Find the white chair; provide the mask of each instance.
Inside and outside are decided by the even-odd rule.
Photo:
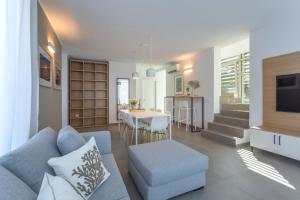
[[[150,133],[150,142],[152,142],[152,137],[154,133],[159,134],[164,134],[165,137],[167,137],[166,135],[169,124],[169,120],[168,117],[164,117],[158,116],[160,117],[154,117],[152,118],[150,126],[145,126],[144,129]]]
[[[122,137],[124,137],[124,133],[127,125],[126,120],[127,122],[126,118],[126,114],[122,112],[119,112],[118,116],[119,115],[118,119],[119,118],[118,122],[118,126],[120,137],[124,138]]]
[[[195,112],[193,113],[194,119],[194,126],[196,123],[197,119],[197,114],[195,109],[191,110],[193,109],[190,107],[189,108],[189,104],[187,100],[183,100],[185,101],[179,101],[178,114],[177,120],[178,128],[180,127],[183,122],[186,126],[186,132],[187,132],[190,125],[191,125],[190,112]]]
[[[173,104],[173,99],[169,100],[171,99],[165,99],[164,109],[164,113],[171,115],[171,124],[172,126],[175,119],[176,121],[176,117],[174,116],[173,115],[173,109],[174,111]]]
[[[129,128],[133,128],[132,129],[131,144],[133,144],[133,140],[135,133],[136,128],[138,130],[144,129],[146,125],[142,122],[140,122],[142,121],[138,122],[138,126],[137,127],[133,119],[130,115],[127,115],[126,118],[127,127],[125,129],[125,135],[126,135]]]
[[[123,115],[122,117],[123,113],[122,112],[118,112],[118,121],[117,119],[118,123],[118,128],[120,135],[121,133],[121,126],[123,123]]]
[[[171,111],[166,110],[164,113],[169,114],[171,117],[171,124],[173,127],[173,120],[174,120],[173,116],[173,112]]]
[[[151,108],[150,111],[157,112],[162,112],[162,110],[160,109]]]
[[[151,122],[152,118],[145,118],[147,119],[143,119],[142,122],[147,125],[151,124]],[[160,109],[151,108],[150,111],[155,112],[160,112],[161,114],[162,110]]]

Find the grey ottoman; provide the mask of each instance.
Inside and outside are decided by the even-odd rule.
[[[134,180],[139,191],[145,200],[154,200],[167,199],[205,186],[205,173],[208,168],[208,157],[184,145],[172,140],[166,140],[157,142],[137,145],[129,147],[128,152],[129,162],[128,160],[129,168],[129,172]]]

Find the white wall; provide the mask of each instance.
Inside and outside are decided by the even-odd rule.
[[[214,113],[220,113],[220,105],[221,87],[221,49],[217,48],[214,48],[214,53],[213,76],[213,89],[214,95],[213,93],[214,103]]]
[[[179,63],[181,70],[180,72],[175,73],[167,75],[167,88],[171,88],[173,88],[172,92],[168,89],[167,90],[167,95],[174,95],[174,77],[178,74],[183,73],[185,86],[189,80],[199,80],[200,84],[200,88],[196,89],[195,95],[204,96],[205,100],[204,105],[205,103],[205,108],[204,112],[205,118],[204,122],[206,128],[208,122],[212,122],[214,118],[214,113],[219,113],[219,100],[221,93],[220,70],[220,48],[208,48],[208,49],[193,57],[182,61]],[[188,73],[184,73],[182,71],[185,66],[190,66],[188,65],[193,65],[193,72]]]
[[[38,12],[37,7],[38,9],[38,4],[37,0],[31,0],[30,24],[31,26],[31,51],[32,73],[32,91],[31,114],[30,136],[30,137],[37,133],[38,129],[39,113],[38,115],[39,109],[39,66],[38,61],[39,63],[38,42]]]
[[[174,94],[175,89],[174,86],[175,86],[174,81],[175,83],[174,76],[175,78],[174,74],[176,73],[172,73],[170,74],[168,73],[168,69],[167,67],[166,80],[166,88],[167,88],[166,92],[166,96],[173,96]]]
[[[136,98],[141,99],[142,99],[141,107],[148,109],[152,109],[154,108],[164,110],[164,98],[166,95],[166,74],[161,72],[166,70],[164,65],[151,65],[151,69],[152,68],[156,69],[157,72],[155,78],[149,78],[146,76],[146,72],[150,65],[151,64],[143,63],[138,63],[136,69],[139,74],[139,78],[136,82]]]
[[[131,76],[132,72],[136,71],[136,64],[134,63],[125,63],[110,61],[109,64],[109,123],[117,123],[117,118],[116,114],[117,108],[117,94],[116,87],[117,89],[116,83],[116,79],[119,78],[129,78],[130,80],[130,98],[131,98],[135,97],[136,91],[135,84],[136,86],[135,80],[131,79]]]
[[[279,23],[278,21],[276,24],[261,28],[250,33],[250,48],[251,56],[250,65],[251,63],[250,72],[251,77],[250,82],[250,126],[262,125],[263,121],[263,95],[262,64],[262,60],[266,58],[285,54],[297,51],[300,51],[300,17]]]
[[[39,85],[39,122],[38,129],[40,130],[44,128],[49,126],[56,130],[60,130],[62,121],[61,118],[61,99],[62,101],[61,94],[61,90],[58,90],[52,87],[46,87]],[[48,53],[52,58],[54,66],[61,66],[61,53],[62,47],[60,42],[45,13],[38,3],[38,45]],[[55,49],[55,54],[51,54],[47,48],[49,40],[54,45]],[[54,68],[52,72],[54,75]]]
[[[61,70],[62,76],[62,83],[61,87],[62,91],[62,127],[68,125],[68,80],[69,76],[68,69],[68,56],[66,53],[62,52],[62,67],[61,65],[62,71]]]
[[[166,95],[166,70],[158,70],[156,74],[156,109],[160,109],[160,110],[164,111],[165,107],[164,109],[165,104],[164,103],[165,99],[164,99]]]
[[[229,58],[247,52],[249,52],[250,48],[250,43],[249,38],[246,38],[246,39],[236,42],[230,45],[226,46],[222,48],[221,49],[221,59]]]

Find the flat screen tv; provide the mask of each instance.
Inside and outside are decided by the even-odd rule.
[[[276,77],[276,111],[285,112],[289,112],[300,113],[300,73],[296,74],[282,75]]]

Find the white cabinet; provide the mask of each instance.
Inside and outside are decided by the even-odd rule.
[[[266,131],[259,129],[253,128],[249,130],[251,134],[250,139],[250,146],[253,147],[261,149],[278,154],[298,160],[300,160],[300,137],[296,137],[278,133],[267,131]]]
[[[281,134],[278,134],[278,151],[277,149],[278,154],[288,157],[298,160],[300,160],[300,138]]]
[[[250,143],[251,147],[255,147],[261,149],[272,152],[277,151],[276,138],[276,134],[269,132],[254,129],[250,129]]]

